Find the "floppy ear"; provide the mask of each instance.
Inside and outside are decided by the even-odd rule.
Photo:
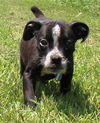
[[[71,23],[71,27],[76,37],[76,40],[81,39],[83,40],[81,42],[85,41],[85,40],[87,37],[89,33],[89,28],[86,24],[81,22],[75,22],[77,21]]]
[[[27,23],[25,27],[23,35],[23,39],[26,41],[29,40],[34,37],[36,31],[37,31],[41,28],[42,24],[39,22],[33,21],[31,21]]]

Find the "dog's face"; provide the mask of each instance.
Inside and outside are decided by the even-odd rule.
[[[38,46],[40,53],[41,54],[42,54],[41,64],[42,64],[44,69],[43,69],[44,71],[56,73],[57,72],[64,73],[68,62],[68,58],[66,54],[67,54],[68,50],[67,48],[73,52],[74,50],[74,42],[71,41],[74,39],[70,39],[70,35],[67,33],[69,32],[68,29],[64,28],[64,25],[60,23],[52,23],[44,27],[42,27],[39,33],[38,40],[39,44],[38,42]],[[68,45],[68,42],[72,44],[69,44],[71,46],[66,46]]]
[[[37,48],[41,59],[40,62],[42,63],[40,63],[43,67],[43,71],[47,72],[56,73],[61,72],[59,73],[64,73],[66,70],[70,58],[71,56],[72,58],[75,47],[75,44],[78,39],[83,39],[84,41],[88,34],[88,28],[86,24],[79,22],[65,23],[67,22],[61,21],[53,21],[43,25],[43,24],[37,22],[32,22],[27,25],[31,31],[29,31],[33,33],[30,36],[28,33],[29,38],[30,37],[34,35],[36,37],[37,43]]]

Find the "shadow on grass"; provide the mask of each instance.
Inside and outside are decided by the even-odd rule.
[[[38,96],[40,99],[43,91],[48,98],[51,96],[53,97],[54,103],[55,105],[56,103],[56,109],[57,107],[58,111],[63,112],[63,113],[68,115],[72,114],[76,114],[76,115],[80,114],[83,115],[91,113],[96,110],[94,106],[95,105],[92,105],[89,101],[89,99],[90,93],[86,91],[88,90],[83,90],[80,86],[80,85],[75,82],[73,83],[71,92],[69,92],[65,95],[60,94],[59,89],[59,84],[54,82],[54,81],[51,80],[51,82],[47,84],[43,85],[42,84],[40,90],[39,88],[40,92],[39,90],[40,93],[38,93]]]

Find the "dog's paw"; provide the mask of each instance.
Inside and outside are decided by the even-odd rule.
[[[31,99],[25,102],[25,105],[29,107],[33,107],[33,108],[37,106],[37,99],[35,95],[34,99]]]

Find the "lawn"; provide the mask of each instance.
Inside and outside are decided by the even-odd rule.
[[[100,1],[98,0],[40,0],[0,0],[0,123],[100,123],[100,76],[99,78],[100,70]],[[33,110],[29,108],[24,109],[23,100],[22,79],[20,78],[19,51],[19,47],[21,38],[25,24],[30,20],[32,20],[35,18],[30,9],[31,5],[35,5],[42,9],[46,16],[49,17],[64,20],[67,22],[71,22],[77,20],[84,22],[89,25],[90,29],[90,33],[88,38],[85,43],[81,43],[78,41],[76,45],[76,50],[74,54],[75,62],[75,67],[73,79],[73,84],[71,92],[63,96],[59,94],[59,82],[54,80],[50,80],[47,85],[39,84],[37,88],[36,94],[38,98],[37,102],[38,106]]]

